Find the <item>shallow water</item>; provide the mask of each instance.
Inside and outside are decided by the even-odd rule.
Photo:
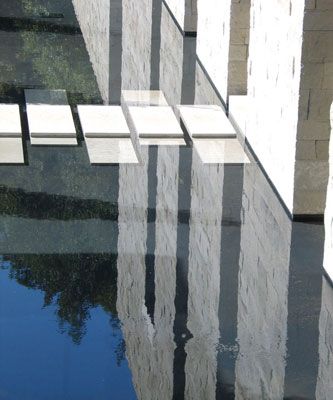
[[[333,298],[332,289],[322,272],[324,229],[321,223],[292,222],[255,161],[248,165],[203,165],[192,147],[143,147],[141,165],[90,166],[85,144],[72,148],[32,147],[27,140],[25,147],[28,166],[0,166],[0,400],[103,399],[327,399],[330,379],[327,373],[332,354]],[[118,103],[121,89],[145,89],[161,87],[170,103],[220,103],[219,99],[194,55],[195,39],[181,36],[164,5],[156,0],[149,33],[153,41],[136,43],[129,20],[135,4],[130,0],[113,1],[114,8],[122,5],[122,22],[111,29],[110,75],[109,90],[99,90],[91,59],[70,1],[8,0],[0,3],[0,94],[2,102],[23,102],[23,88],[67,89],[71,104],[108,101]],[[46,13],[63,14],[64,18],[40,18]]]

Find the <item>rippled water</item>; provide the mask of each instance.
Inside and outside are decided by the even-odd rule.
[[[0,399],[18,400],[79,399],[201,399],[329,399],[330,377],[328,373],[333,353],[333,290],[322,273],[323,227],[321,223],[292,222],[256,163],[245,165],[203,165],[194,149],[162,146],[142,148],[143,163],[139,165],[90,166],[84,142],[73,148],[31,147],[28,140],[25,145],[28,166],[0,166],[0,356]],[[28,88],[66,89],[72,106],[81,103],[120,102],[120,89],[162,88],[170,104],[194,102],[221,103],[195,56],[195,38],[181,35],[164,5],[154,0],[153,20],[137,20],[138,32],[134,32],[130,15],[148,16],[143,12],[135,15],[139,5],[129,0],[113,0],[111,12],[109,81],[105,88],[98,82],[98,66],[94,62],[84,24],[76,18],[71,0],[3,0],[0,5],[0,102],[23,102],[23,89]]]

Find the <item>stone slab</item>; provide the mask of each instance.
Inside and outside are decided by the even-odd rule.
[[[131,106],[128,107],[131,124],[139,138],[183,138],[183,132],[171,107],[167,106],[153,107],[154,106],[144,107],[137,107]]]
[[[121,107],[118,106],[88,105],[78,105],[78,111],[84,136],[86,137],[99,138],[107,138],[117,137],[130,138],[130,132]]]
[[[65,90],[54,90],[34,89],[26,89],[24,92],[25,96],[26,104],[35,104],[56,105],[69,105],[67,95]]]
[[[229,96],[229,118],[234,124],[242,135],[245,136],[249,110],[249,100],[248,96],[242,95],[244,96]]]
[[[0,104],[0,137],[22,137],[21,124],[20,117],[19,106],[15,104]]]
[[[40,146],[77,146],[78,143],[76,138],[52,138],[34,137],[30,137],[30,141],[31,145]]]
[[[139,162],[131,140],[130,138],[86,138],[86,144],[91,165],[92,164],[138,164]]]
[[[223,138],[236,137],[236,133],[234,128],[228,119],[222,108],[218,106],[195,105],[193,106],[178,106],[181,119],[185,126],[190,137],[195,138],[214,138],[219,137]]]
[[[204,164],[246,164],[251,163],[243,148],[237,139],[193,139],[193,145],[199,156],[201,160]]]
[[[57,139],[53,141],[57,143],[60,142],[64,145],[68,144],[68,139],[71,139],[71,145],[73,140],[76,140],[76,131],[70,106],[62,105],[45,105],[27,104],[27,113],[30,135],[31,139],[35,138],[44,139]],[[31,140],[31,144],[37,144],[37,141]],[[62,141],[59,139],[66,139]]]
[[[122,90],[121,102],[129,106],[168,106],[167,101],[162,91],[158,90]]]
[[[180,138],[169,138],[171,139],[165,138],[141,138],[140,141],[140,145],[143,146],[185,146],[187,145],[184,139]]]
[[[0,164],[24,164],[24,157],[22,139],[13,137],[9,138],[0,137]]]

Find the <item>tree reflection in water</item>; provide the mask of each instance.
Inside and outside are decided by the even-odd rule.
[[[86,324],[90,317],[92,309],[100,307],[110,316],[110,325],[114,333],[120,329],[120,325],[117,315],[116,305],[117,295],[117,278],[116,255],[100,254],[57,254],[55,255],[23,255],[3,256],[0,260],[0,266],[2,270],[8,270],[10,279],[14,279],[18,283],[30,289],[39,290],[44,293],[44,307],[54,306],[61,333],[67,333],[75,344],[79,345],[86,333]],[[115,351],[118,365],[125,358],[125,342],[121,339]]]

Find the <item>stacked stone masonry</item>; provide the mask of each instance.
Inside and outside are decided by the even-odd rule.
[[[329,179],[327,191],[327,196],[325,218],[325,245],[324,262],[324,266],[332,281],[333,281],[333,133],[330,140],[329,163]],[[331,116],[332,132],[333,130],[333,104],[331,107]]]

